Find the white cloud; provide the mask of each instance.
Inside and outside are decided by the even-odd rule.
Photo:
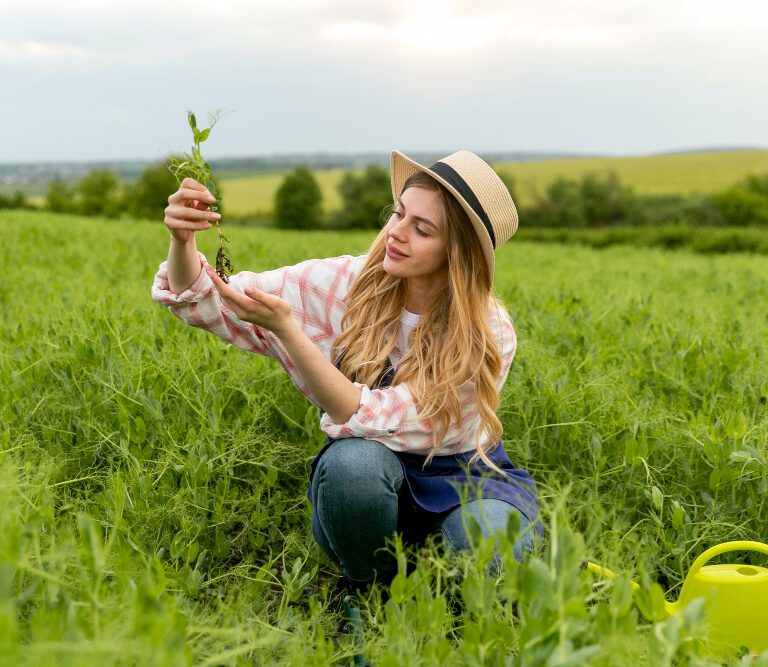
[[[84,58],[91,55],[90,51],[82,46],[69,44],[59,44],[34,40],[25,40],[15,41],[0,39],[0,61],[31,61],[49,60],[74,57],[79,58]]]
[[[288,150],[367,149],[392,146],[449,147],[457,140],[471,148],[621,150],[702,143],[768,141],[763,117],[768,113],[768,5],[762,0],[437,0],[130,0],[0,0],[0,79],[14,98],[0,107],[0,125],[19,128],[5,141],[0,159],[51,154],[74,157],[90,145],[91,155],[152,155],[167,142],[188,141],[182,121],[187,106],[202,111],[219,106],[237,110],[220,128],[215,150],[241,154]],[[56,119],[67,120],[67,132],[55,125]],[[132,141],[125,141],[124,129],[130,128]]]

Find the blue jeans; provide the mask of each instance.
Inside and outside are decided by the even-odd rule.
[[[445,549],[452,551],[471,548],[471,544],[462,524],[462,510],[475,517],[486,537],[498,530],[505,532],[509,513],[518,513],[520,520],[521,535],[514,549],[516,559],[521,560],[523,549],[532,550],[531,530],[525,530],[529,522],[513,505],[497,499],[472,500],[462,506],[440,513],[427,512],[410,500],[401,464],[395,453],[380,442],[358,438],[344,438],[336,441],[326,450],[317,463],[310,490],[312,508],[311,529],[320,547],[331,559],[342,567],[344,575],[351,579],[362,581],[391,576],[396,570],[396,560],[384,549],[386,539],[399,530],[406,542],[421,543],[428,534],[440,531]],[[491,563],[491,571],[495,573],[500,564],[497,556]]]

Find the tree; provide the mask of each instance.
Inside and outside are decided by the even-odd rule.
[[[721,214],[726,225],[739,226],[747,226],[751,225],[768,226],[768,199],[752,189],[747,189],[738,185],[713,195],[712,200],[715,207]]]
[[[28,209],[33,207],[28,201],[25,194],[20,190],[16,190],[12,196],[4,196],[0,194],[0,209]]]
[[[580,191],[578,182],[560,177],[556,179],[547,186],[544,197],[539,197],[535,207],[526,212],[525,218],[532,226],[553,227],[581,227],[586,226]]]
[[[168,203],[169,196],[178,189],[176,178],[169,170],[170,158],[166,161],[147,166],[135,181],[126,187],[123,197],[125,211],[135,218],[156,219],[162,219],[164,210]]]
[[[287,229],[317,229],[322,228],[322,192],[314,175],[306,166],[300,165],[287,175],[276,192],[274,208],[274,222],[276,227]]]
[[[592,173],[583,175],[580,186],[580,193],[583,213],[585,221],[588,226],[600,226],[616,224],[626,220],[632,195],[631,190],[622,184],[615,172],[611,172],[603,177]]]
[[[106,169],[93,169],[88,172],[77,182],[75,189],[79,196],[78,211],[84,215],[104,215],[108,217],[115,217],[118,213],[118,201],[116,195],[118,178],[112,170]]]
[[[62,178],[55,178],[48,182],[46,197],[46,207],[53,212],[64,213],[73,212],[75,209],[74,192]]]
[[[348,228],[377,229],[381,227],[381,219],[382,211],[393,203],[389,171],[383,168],[375,166],[367,166],[362,174],[357,175],[353,172],[346,172],[343,177],[338,187],[343,203],[342,209],[331,219],[331,226],[335,228]]]

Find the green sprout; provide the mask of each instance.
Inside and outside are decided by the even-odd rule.
[[[215,203],[209,207],[210,211],[221,212],[221,200],[213,179],[211,167],[202,157],[199,145],[208,138],[211,130],[222,116],[222,112],[209,113],[208,118],[209,127],[202,130],[197,129],[195,114],[189,110],[187,113],[189,125],[193,132],[194,144],[191,155],[185,153],[181,158],[174,157],[170,159],[169,169],[176,178],[179,185],[187,177],[191,178],[204,185],[216,199]],[[219,239],[219,247],[216,258],[216,271],[225,283],[229,283],[228,274],[232,274],[233,268],[226,237],[222,233],[220,227],[220,220],[215,221]]]

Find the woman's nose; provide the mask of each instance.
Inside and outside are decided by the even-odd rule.
[[[401,237],[404,234],[408,224],[405,219],[406,218],[402,218],[393,222],[390,228],[390,234],[396,234]]]

